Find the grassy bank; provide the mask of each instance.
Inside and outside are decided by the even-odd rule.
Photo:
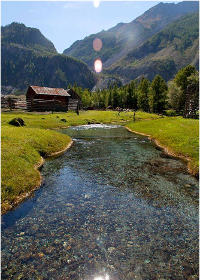
[[[71,141],[70,137],[48,129],[57,129],[73,125],[78,125],[98,122],[101,123],[119,123],[124,124],[133,120],[133,112],[121,113],[109,111],[108,112],[94,111],[83,111],[78,116],[75,112],[61,113],[42,113],[33,113],[11,112],[3,112],[1,115],[1,141],[2,149],[1,158],[2,162],[1,169],[1,175],[2,182],[1,186],[2,208],[2,213],[3,213],[10,209],[25,197],[33,190],[41,184],[41,177],[39,172],[36,167],[40,165],[42,161],[41,155],[44,157],[50,155],[66,148]],[[24,119],[26,126],[22,127],[16,127],[9,124],[9,123],[15,117]],[[157,118],[159,117],[155,115],[148,116],[150,115],[143,113],[139,113],[136,119]]]
[[[156,140],[157,144],[165,148],[169,153],[185,158],[189,159],[188,168],[192,174],[197,175],[199,168],[199,121],[194,119],[184,119],[181,117],[166,117],[160,119],[148,121],[141,121],[133,123],[127,125],[128,128],[134,131],[148,135],[152,138]]]
[[[10,209],[30,193],[31,191],[39,186],[41,182],[41,177],[39,172],[37,169],[42,162],[42,156],[47,156],[64,149],[68,146],[71,141],[70,137],[61,134],[54,131],[23,127],[8,127],[4,126],[1,131],[2,136],[1,143],[2,152],[1,155],[1,188],[2,210],[3,213]]]
[[[119,115],[118,112],[112,111],[81,111],[79,116],[75,112],[46,114],[26,113],[2,113],[1,118],[2,126],[8,125],[8,123],[12,118],[17,117],[21,118],[26,122],[27,127],[36,128],[50,129],[59,128],[76,125],[83,125],[89,123],[95,122],[104,123],[117,123],[121,124],[133,121],[133,112],[121,112]],[[142,112],[136,112],[136,120],[145,119],[157,119],[161,117],[155,114],[150,114]]]

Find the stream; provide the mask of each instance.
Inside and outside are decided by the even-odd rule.
[[[2,216],[1,248],[2,270],[1,279],[22,279],[97,280],[190,279],[198,279],[198,264],[199,260],[198,249],[198,208],[199,184],[197,179],[189,174],[185,162],[166,154],[145,136],[141,136],[130,132],[125,127],[114,125],[85,125],[64,129],[60,132],[70,135],[74,141],[72,147],[60,156],[46,161],[41,171],[43,178],[42,186],[29,198],[15,209]]]

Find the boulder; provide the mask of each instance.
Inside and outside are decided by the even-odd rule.
[[[26,125],[23,119],[19,118],[15,118],[13,119],[8,123],[15,126],[25,126]]]

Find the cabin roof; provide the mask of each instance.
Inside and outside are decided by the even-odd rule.
[[[30,86],[35,92],[37,94],[53,95],[56,96],[54,95],[61,96],[66,96],[70,97],[70,94],[67,92],[68,91],[61,88],[54,88],[42,87],[34,86]]]
[[[75,98],[81,99],[79,95],[78,95],[76,91],[75,91],[71,88],[66,90],[68,91],[67,92],[71,95],[69,96],[73,96],[73,95],[77,97]]]

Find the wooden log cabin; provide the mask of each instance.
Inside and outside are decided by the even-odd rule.
[[[66,90],[59,88],[37,87],[39,86],[29,86],[26,96],[27,108],[30,111],[68,111],[69,107],[69,103],[75,103],[79,104],[80,98],[77,93],[73,90],[72,89]],[[70,101],[73,100],[75,101]]]

